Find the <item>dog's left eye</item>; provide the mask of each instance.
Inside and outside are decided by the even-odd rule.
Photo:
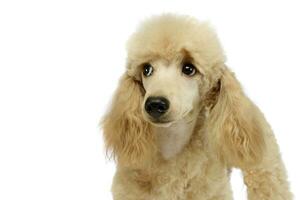
[[[182,68],[182,72],[187,75],[190,76],[191,76],[195,75],[196,71],[196,69],[194,65],[190,63],[184,63]]]

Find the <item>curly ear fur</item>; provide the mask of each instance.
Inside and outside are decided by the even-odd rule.
[[[142,107],[141,106],[143,99],[141,89],[139,83],[131,77],[126,74],[120,79],[119,86],[113,99],[111,110],[106,115],[102,123],[104,135],[107,151],[117,160],[119,164],[126,165],[134,165],[141,164],[141,161],[145,161],[149,157],[150,157],[154,147],[154,136],[152,133],[150,124],[143,119],[141,111]]]
[[[257,163],[262,160],[265,147],[264,131],[264,127],[260,120],[262,115],[255,105],[247,98],[243,92],[239,83],[232,72],[231,73],[226,67],[220,79],[220,89],[218,98],[208,117],[207,126],[207,130],[208,143],[217,154],[218,157],[224,162],[229,165],[237,167],[243,167]]]

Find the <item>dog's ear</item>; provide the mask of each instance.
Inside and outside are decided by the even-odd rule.
[[[265,147],[264,131],[263,116],[255,105],[245,95],[239,83],[232,72],[231,73],[226,66],[219,80],[219,92],[216,103],[208,115],[207,126],[207,140],[208,144],[214,151],[219,158],[228,165],[240,168],[261,162]]]
[[[104,136],[107,152],[113,157],[114,157],[119,164],[128,165],[135,165],[140,164],[148,158],[150,157],[154,147],[154,136],[152,133],[150,124],[143,119],[141,111],[143,98],[140,83],[132,77],[125,74],[121,79],[117,90],[114,96],[111,107],[107,114],[104,117],[102,124]]]

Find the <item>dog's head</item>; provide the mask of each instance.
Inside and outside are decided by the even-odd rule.
[[[144,119],[156,126],[167,126],[175,122],[184,118],[192,118],[196,115],[200,102],[219,77],[221,72],[220,67],[225,60],[222,49],[215,34],[207,23],[198,23],[195,19],[187,17],[179,17],[171,15],[166,15],[154,18],[143,24],[137,32],[133,34],[128,43],[128,75],[139,81],[143,91],[143,101],[141,109]]]
[[[242,91],[237,80],[224,64],[225,57],[217,36],[207,23],[200,23],[194,18],[171,15],[164,15],[148,19],[131,37],[128,42],[128,50],[127,69],[120,82],[119,87],[115,95],[111,109],[104,118],[103,123],[104,134],[107,146],[122,164],[140,164],[152,157],[156,149],[155,135],[152,130],[156,126],[168,126],[176,121],[184,119],[188,121],[196,118],[201,108],[208,106],[210,111],[202,128],[206,128],[208,143],[221,159],[236,166],[257,161],[261,158],[264,142],[261,132],[262,127],[256,117],[256,109]]]

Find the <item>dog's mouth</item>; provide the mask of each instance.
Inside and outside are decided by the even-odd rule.
[[[145,117],[146,121],[147,121],[153,125],[153,126],[162,127],[168,127],[176,121],[177,120],[173,120],[166,117],[158,118],[154,118],[148,115]]]
[[[191,112],[185,112],[183,117],[182,117],[178,119],[172,119],[168,118],[164,117],[166,118],[157,119],[149,117],[147,118],[147,122],[148,121],[154,126],[158,127],[162,127],[166,128],[171,126],[172,124],[176,123],[181,120],[185,118],[187,121],[187,123],[193,122],[192,121],[188,115]]]
[[[159,118],[154,118],[146,113],[147,112],[143,112],[144,118],[147,121],[154,126],[159,127],[168,127],[180,120],[184,118],[188,117],[188,116],[191,112],[191,110],[186,110],[186,111],[181,113],[180,117],[176,118],[171,117],[171,115],[169,114],[162,116]]]
[[[151,120],[151,122],[149,122],[155,126],[162,127],[168,127],[173,123],[176,121],[166,120]]]

